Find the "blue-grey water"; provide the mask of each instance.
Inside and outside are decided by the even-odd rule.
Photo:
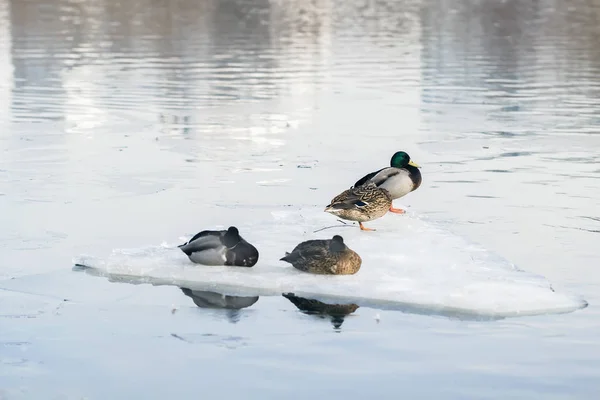
[[[270,398],[547,399],[597,399],[600,394],[599,240],[600,236],[600,3],[594,0],[321,1],[277,0],[79,0],[0,0],[0,399]],[[440,222],[514,262],[522,269],[545,276],[555,289],[581,295],[590,306],[569,314],[475,321],[349,306],[346,317],[304,314],[287,298],[236,299],[247,309],[199,308],[177,288],[114,283],[70,270],[72,257],[81,253],[107,254],[112,249],[157,244],[229,218],[261,218],[285,199],[291,205],[327,204],[337,188],[312,188],[309,173],[336,176],[357,163],[381,167],[401,148],[423,166],[424,185],[402,200],[411,210]]]

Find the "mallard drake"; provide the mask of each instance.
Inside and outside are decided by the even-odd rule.
[[[330,275],[349,275],[354,274],[360,269],[362,261],[361,257],[355,252],[346,246],[341,236],[335,235],[332,239],[322,240],[311,240],[305,241],[297,245],[290,254],[288,251],[285,256],[279,260],[290,263],[295,268],[301,271],[315,274]]]
[[[390,194],[393,200],[400,198],[415,190],[421,185],[422,179],[418,164],[414,163],[406,152],[402,151],[398,151],[392,157],[390,163],[390,167],[386,167],[374,172],[369,173],[355,183],[353,187],[357,187],[362,185],[369,181],[375,183],[378,187],[386,189]],[[388,211],[401,214],[406,212],[405,210],[391,206]]]
[[[232,226],[225,230],[216,231],[210,230],[205,230],[198,233],[187,242],[178,246],[189,258],[192,262],[207,265],[220,265],[229,266],[252,267],[257,263],[259,255],[258,250],[240,236],[239,231],[236,227]]]
[[[340,218],[358,222],[361,230],[373,231],[374,229],[364,227],[362,223],[379,218],[386,214],[392,206],[392,198],[389,192],[385,189],[377,187],[375,183],[368,181],[367,183],[346,190],[332,199],[330,204],[326,207],[324,211],[336,215]]]

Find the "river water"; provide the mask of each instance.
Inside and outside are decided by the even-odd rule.
[[[600,394],[599,297],[600,171],[600,2],[593,0],[432,1],[136,0],[121,2],[103,0],[0,1],[0,399],[261,398],[329,398],[492,399],[597,399]],[[576,294],[590,302],[587,308],[568,314],[476,321],[353,307],[334,315],[304,315],[292,298],[233,299],[242,309],[199,308],[177,288],[113,283],[71,271],[71,258],[81,252],[104,254],[112,249],[153,244],[230,220],[264,216],[289,193],[291,205],[325,205],[332,193],[295,178],[305,168],[335,181],[344,171],[383,168],[394,150],[406,150],[423,167],[424,185],[401,201],[413,211],[438,221],[531,272],[545,276],[555,289]]]

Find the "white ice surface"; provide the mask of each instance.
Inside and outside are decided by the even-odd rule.
[[[242,236],[259,248],[260,256],[257,265],[252,268],[212,267],[192,264],[177,247],[184,239],[172,244],[135,249],[114,250],[106,259],[83,255],[75,258],[74,263],[87,266],[86,271],[95,275],[106,276],[112,281],[186,287],[197,290],[211,290],[231,295],[277,295],[288,292],[325,301],[395,309],[428,314],[498,317],[568,312],[584,307],[588,304],[579,297],[554,291],[545,278],[527,273],[518,269],[506,260],[431,222],[426,221],[409,213],[404,215],[388,214],[381,219],[365,224],[378,230],[373,232],[360,231],[356,225],[344,226],[332,216],[315,207],[296,210],[290,208],[271,212],[272,220],[237,225]],[[335,234],[342,234],[347,245],[361,255],[363,263],[359,272],[352,276],[318,276],[301,272],[278,259],[300,242],[312,238],[329,238]],[[318,229],[333,225],[338,226],[313,233]],[[215,229],[220,227],[206,226],[197,229]]]

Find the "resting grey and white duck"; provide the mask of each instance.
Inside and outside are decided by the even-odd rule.
[[[179,246],[192,262],[200,264],[209,265],[252,267],[257,263],[259,256],[258,250],[240,236],[239,231],[234,225],[225,230],[216,231],[212,230],[205,230],[198,233],[187,242]]]
[[[295,247],[291,253],[286,252],[286,255],[279,260],[289,263],[298,270],[314,274],[329,275],[351,275],[356,273],[360,269],[362,262],[361,257],[355,252],[346,246],[341,236],[335,235],[332,239],[324,240],[310,240],[302,242]]]
[[[390,161],[390,167],[386,167],[366,175],[357,181],[354,185],[355,188],[363,185],[368,182],[374,182],[376,186],[387,190],[390,194],[393,200],[400,198],[413,191],[419,188],[422,182],[422,179],[418,164],[414,163],[406,152],[402,151],[397,151],[392,157]],[[405,213],[405,210],[390,205],[389,211],[400,214]]]

